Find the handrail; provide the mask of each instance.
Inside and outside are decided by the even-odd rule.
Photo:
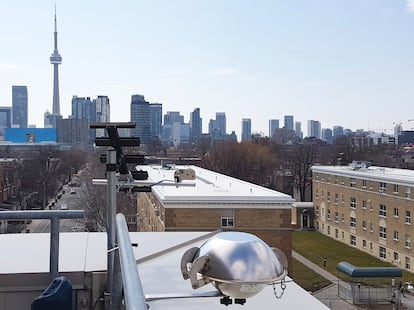
[[[50,259],[49,270],[51,279],[57,278],[59,270],[58,264],[59,262],[59,223],[60,219],[73,219],[82,218],[86,215],[84,210],[50,210],[23,211],[20,210],[16,211],[0,211],[0,220],[15,220],[44,219],[48,219],[51,221],[50,246]]]
[[[147,308],[145,297],[140,279],[132,246],[124,214],[117,213],[116,218],[116,229],[120,264],[122,276],[122,280],[124,292],[126,309],[129,310],[146,310]]]

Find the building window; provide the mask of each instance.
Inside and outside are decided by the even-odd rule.
[[[335,193],[335,202],[334,200],[335,204],[338,204],[339,198],[337,193]]]
[[[405,237],[405,247],[410,249],[411,247],[411,240],[410,235],[406,234]]]
[[[383,239],[386,239],[386,227],[380,226],[379,227],[379,237]]]
[[[342,230],[342,238],[343,240],[345,235],[343,231]]]
[[[386,259],[386,248],[381,246],[379,248],[379,257],[383,259]]]
[[[221,227],[234,227],[234,210],[232,209],[222,209],[221,220]]]
[[[338,212],[335,212],[335,223],[338,223],[339,221],[339,219]]]
[[[327,193],[327,202],[330,202],[330,198],[331,196],[329,190]]]
[[[356,218],[352,217],[350,217],[350,226],[354,228],[356,228]]]
[[[405,267],[406,269],[410,269],[411,267],[410,261],[410,257],[405,257]]]
[[[367,201],[366,200],[362,200],[362,209],[367,209]]]
[[[316,189],[315,191],[315,195],[316,199],[319,199],[319,189]]]
[[[386,205],[380,204],[379,207],[379,216],[384,217],[386,217],[387,210],[386,209]]]
[[[344,215],[345,214],[341,213],[341,219],[342,223],[345,223],[345,220]]]
[[[350,178],[350,187],[356,187],[356,185],[355,178]]]
[[[327,220],[331,220],[331,212],[329,208],[327,211]]]
[[[344,194],[341,194],[342,205],[343,204],[345,203],[345,199]]]
[[[341,183],[343,186],[345,182],[345,178],[343,176],[341,179]]]
[[[319,206],[316,206],[316,216],[318,217],[320,212],[319,211]]]
[[[411,188],[410,187],[406,187],[405,190],[405,196],[406,198],[410,198],[411,196]]]
[[[351,246],[356,246],[356,236],[352,235],[350,237],[350,242]]]
[[[395,262],[399,262],[400,261],[399,258],[399,253],[398,252],[394,252],[393,255],[393,259]]]
[[[365,248],[367,247],[367,242],[364,238],[362,241],[362,245],[364,249]]]
[[[370,226],[370,232],[373,232],[373,224],[371,221]]]
[[[398,194],[399,190],[399,188],[398,184],[393,184],[393,193],[394,193]]]
[[[350,199],[350,207],[354,209],[356,208],[356,198],[352,197]]]
[[[331,231],[331,227],[329,226],[328,225],[327,230],[328,235],[330,235]]]
[[[393,216],[398,218],[399,214],[399,209],[395,207],[394,206],[393,212]]]
[[[367,230],[367,224],[366,220],[363,220],[362,223],[362,228],[363,230]]]
[[[362,187],[365,188],[367,187],[367,180],[363,179],[362,182]]]
[[[393,232],[393,239],[397,241],[399,240],[399,232],[395,230]]]
[[[405,222],[406,224],[410,224],[411,222],[411,214],[410,210],[406,210],[405,213]]]
[[[379,185],[379,192],[385,194],[386,192],[386,186],[387,184],[383,182],[380,182]]]
[[[335,238],[338,238],[338,229],[335,229]]]

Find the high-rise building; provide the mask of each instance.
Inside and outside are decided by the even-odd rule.
[[[160,103],[152,103],[148,106],[150,107],[151,125],[151,136],[154,138],[161,138],[162,130],[162,104]]]
[[[196,108],[193,112],[190,113],[190,141],[193,143],[198,141],[202,135],[202,119],[200,115],[200,108]]]
[[[291,130],[294,130],[294,119],[293,115],[285,115],[284,118],[284,128]]]
[[[108,97],[109,96],[99,96],[95,99],[93,99],[93,105],[96,113],[95,118],[95,122],[98,123],[106,123],[110,122],[110,101]],[[102,137],[106,135],[105,129],[96,129],[95,128],[96,132],[95,136],[98,137]]]
[[[87,120],[91,123],[93,123],[97,122],[96,115],[96,108],[95,104],[91,101],[90,97],[81,97],[73,96],[72,101],[72,118],[77,119],[83,119]]]
[[[297,121],[296,123],[295,121],[295,134],[298,138],[302,139],[303,138],[303,134],[301,128],[301,122]]]
[[[12,108],[10,107],[0,107],[0,136],[4,136],[4,129],[12,127]]]
[[[307,136],[310,137],[314,137],[318,139],[321,139],[321,125],[319,121],[312,120],[308,120]]]
[[[139,137],[142,144],[148,144],[151,139],[151,123],[150,110],[150,106],[149,102],[145,101],[144,95],[132,95],[131,99],[130,120],[136,124],[135,128],[131,130],[131,135],[135,137]]]
[[[22,128],[28,128],[28,97],[27,86],[12,86],[12,113],[13,125]]]
[[[57,26],[56,11],[55,9],[54,28],[54,49],[52,54],[50,58],[50,62],[53,66],[54,68],[53,89],[53,105],[52,114],[56,115],[60,115],[60,109],[59,88],[58,67],[58,65],[60,65],[62,61],[62,57],[60,55],[58,51],[57,36]]]
[[[226,133],[226,114],[223,112],[216,112],[216,121],[215,123],[217,131],[219,135],[225,135]]]
[[[335,139],[340,136],[343,136],[344,134],[344,128],[341,126],[334,126],[333,129],[333,139]]]
[[[322,140],[327,142],[331,144],[333,141],[333,137],[332,130],[329,128],[325,128],[323,129],[322,130]]]
[[[180,124],[184,123],[184,116],[180,115],[180,112],[172,111],[167,111],[167,112],[164,116],[164,125],[172,125],[175,123],[180,123]]]
[[[242,121],[242,135],[241,139],[242,141],[246,141],[251,140],[251,119],[249,118],[243,118]]]
[[[270,119],[269,122],[269,138],[272,138],[274,136],[275,130],[279,128],[279,120],[277,119]]]

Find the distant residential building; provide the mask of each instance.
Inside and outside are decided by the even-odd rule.
[[[184,124],[176,122],[172,124],[172,142],[174,146],[184,145],[190,143],[190,128],[189,124]]]
[[[295,133],[298,138],[301,139],[303,138],[303,135],[301,127],[301,122],[297,121],[296,123],[295,121]]]
[[[131,135],[135,137],[139,137],[142,144],[148,144],[152,138],[151,133],[151,122],[149,102],[145,101],[144,95],[132,95],[131,99],[130,120],[136,123],[136,128],[131,130]]]
[[[216,122],[215,124],[219,134],[221,135],[225,135],[227,133],[226,128],[226,114],[223,112],[216,112]]]
[[[216,120],[214,119],[210,119],[208,127],[208,133],[213,136],[218,135],[216,124]]]
[[[58,114],[53,114],[48,111],[47,110],[44,114],[44,128],[57,128],[57,122],[63,118],[62,115]]]
[[[22,128],[28,128],[28,95],[27,86],[12,86],[12,115],[13,125]]]
[[[279,128],[279,120],[277,119],[270,119],[269,122],[269,138],[272,138],[274,134],[275,130]]]
[[[104,96],[100,95],[95,99],[93,99],[93,104],[96,112],[95,121],[97,123],[106,123],[110,122],[110,101],[108,97],[109,96]],[[96,132],[95,136],[98,137],[102,137],[106,135],[105,129],[96,129],[95,128]]]
[[[161,138],[162,128],[162,104],[160,103],[152,103],[148,106],[150,107],[151,127],[151,134],[152,138]]]
[[[414,145],[414,131],[402,131],[400,135],[398,137],[398,144],[401,145]]]
[[[316,165],[312,167],[313,183],[313,206],[316,218],[316,229],[324,235],[358,249],[381,260],[395,265],[410,272],[414,272],[414,257],[411,240],[414,240],[413,218],[414,190],[414,171],[407,169],[402,169],[371,166],[363,162],[354,162],[348,166],[320,166]]]
[[[190,113],[190,124],[189,122],[190,128],[190,139],[192,143],[196,142],[201,138],[202,134],[202,119],[200,115],[200,108],[196,108],[193,112]]]
[[[344,128],[341,126],[334,126],[333,129],[333,138],[335,139],[340,136],[343,136],[344,134]]]
[[[327,142],[331,144],[333,141],[333,133],[331,129],[329,128],[325,128],[323,129],[322,130],[322,140]]]
[[[293,115],[285,115],[284,118],[284,128],[291,130],[294,130],[294,119]]]
[[[70,118],[66,119],[61,119],[57,124],[57,141],[58,143],[82,146],[90,145],[90,139],[89,130],[90,122],[86,119],[81,119]]]
[[[12,127],[12,107],[0,107],[0,136],[4,136],[4,129]]]
[[[312,120],[308,120],[308,129],[307,127],[308,132],[307,136],[310,137],[314,137],[318,139],[321,139],[321,125],[319,121]]]
[[[249,118],[243,118],[242,121],[242,128],[241,141],[247,141],[251,140],[251,134],[252,136],[251,129],[251,119]]]
[[[164,116],[164,125],[173,125],[174,123],[178,123],[183,124],[184,122],[184,116],[181,115],[180,112],[174,111],[167,111],[165,115]]]
[[[97,115],[96,106],[94,102],[88,97],[84,97],[72,96],[72,112],[71,119],[79,119],[84,120],[88,122],[88,128],[87,132],[89,136],[88,144],[93,144],[96,136],[96,132],[95,129],[89,129],[90,124],[97,122]],[[102,137],[105,133],[101,131],[100,133]]]

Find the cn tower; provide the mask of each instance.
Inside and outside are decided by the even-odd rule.
[[[58,65],[60,65],[62,61],[62,57],[60,55],[58,51],[57,42],[57,28],[56,9],[56,5],[55,8],[54,29],[54,50],[50,58],[50,61],[54,68],[53,90],[53,107],[52,114],[56,115],[60,115],[60,110],[59,89]]]

